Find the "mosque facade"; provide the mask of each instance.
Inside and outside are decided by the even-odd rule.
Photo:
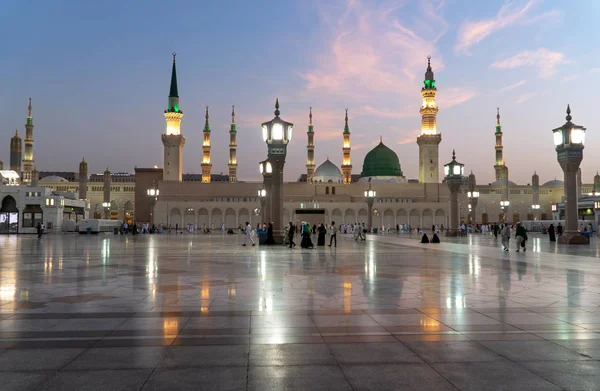
[[[161,139],[164,149],[163,168],[136,168],[134,173],[113,173],[107,168],[104,173],[89,175],[85,158],[80,163],[78,172],[56,173],[37,171],[33,156],[33,119],[30,99],[25,129],[25,143],[17,131],[10,141],[10,171],[17,173],[22,186],[40,187],[49,190],[49,194],[68,193],[77,198],[87,200],[90,218],[107,218],[128,221],[148,222],[182,227],[191,224],[198,226],[235,228],[248,222],[254,225],[262,220],[261,201],[258,193],[264,183],[244,181],[237,176],[237,130],[233,105],[230,125],[228,173],[220,175],[212,172],[211,153],[211,133],[209,107],[206,107],[201,150],[202,156],[199,174],[183,174],[182,167],[185,139],[182,127],[183,112],[180,105],[175,58],[174,53],[167,109],[164,113],[166,127]],[[351,159],[351,129],[347,108],[340,131],[342,165],[338,167],[328,158],[318,166],[314,160],[316,127],[310,107],[306,142],[307,154],[305,181],[285,182],[283,187],[284,207],[284,221],[296,221],[307,211],[322,211],[322,222],[344,224],[368,222],[367,203],[363,193],[370,185],[377,193],[373,213],[373,226],[385,229],[406,223],[413,227],[448,226],[450,192],[447,185],[440,181],[440,167],[445,161],[438,153],[442,138],[437,123],[438,106],[436,102],[437,86],[429,57],[422,89],[421,131],[416,141],[419,149],[419,165],[418,180],[407,179],[397,154],[381,140],[365,157],[361,165],[353,165]],[[495,182],[477,185],[475,176],[465,177],[459,196],[461,222],[486,223],[525,220],[544,220],[561,217],[555,213],[558,205],[564,201],[563,182],[558,180],[547,181],[540,186],[537,174],[533,174],[531,184],[518,185],[509,180],[508,168],[503,157],[502,128],[498,109],[494,131]],[[600,176],[596,175],[593,184],[583,184],[578,177],[579,195],[586,200],[600,193]],[[474,216],[469,207],[468,191],[476,191],[480,194]],[[582,208],[580,218],[595,220],[595,213]],[[158,190],[158,195],[149,196],[147,192],[150,188]],[[0,171],[5,168],[0,160]],[[111,203],[107,209],[102,203]],[[4,196],[0,190],[0,202]],[[509,203],[504,209],[499,206]]]

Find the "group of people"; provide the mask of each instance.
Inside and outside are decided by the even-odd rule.
[[[502,227],[495,224],[493,228],[494,235],[497,237],[499,231],[501,231],[501,237],[502,247],[504,251],[508,252],[510,249],[511,226],[507,224]],[[515,238],[517,243],[517,247],[516,252],[519,252],[521,249],[526,252],[526,241],[528,240],[527,233],[526,229],[521,222],[517,222],[515,229]]]
[[[333,221],[328,228],[322,223],[312,226],[304,220],[299,227],[291,221],[284,227],[283,244],[292,248],[296,247],[295,238],[296,232],[300,232],[301,240],[300,244],[301,248],[315,248],[311,236],[317,234],[317,246],[325,246],[326,234],[330,233],[329,247],[337,247],[337,238],[338,228]],[[264,242],[265,245],[272,245],[276,244],[275,238],[273,232],[273,222],[258,225],[255,232],[266,235]],[[253,235],[254,231],[249,222],[246,222],[244,232],[245,238],[242,246],[246,246],[251,243],[252,247],[256,245]]]

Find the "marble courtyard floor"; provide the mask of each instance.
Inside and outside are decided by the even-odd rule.
[[[247,390],[399,390],[406,389],[429,390],[600,390],[600,270],[598,237],[584,247],[557,247],[542,236],[532,235],[527,253],[503,253],[494,239],[477,235],[436,245],[423,245],[408,237],[369,236],[367,242],[356,242],[347,237],[338,239],[338,247],[306,250],[277,247],[241,247],[242,235],[168,235],[111,236],[46,235],[42,240],[28,236],[0,236],[0,390],[53,389],[83,389],[163,390],[168,389]]]

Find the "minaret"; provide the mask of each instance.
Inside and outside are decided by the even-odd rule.
[[[500,180],[502,177],[502,175],[505,165],[503,158],[503,154],[502,135],[503,137],[502,128],[500,122],[499,108],[497,108],[497,122],[495,130],[496,143],[495,144],[495,157],[496,155],[494,168],[495,170],[496,180]]]
[[[87,192],[88,170],[88,165],[83,156],[81,163],[80,161],[79,170],[79,198],[82,199],[86,199],[87,197]]]
[[[594,181],[593,190],[594,193],[600,195],[600,175],[597,171],[597,173],[594,177]]]
[[[346,109],[345,120],[345,125],[343,133],[343,162],[341,167],[342,171],[343,179],[344,183],[351,183],[352,179],[351,177],[352,173],[352,168],[350,156],[351,151],[350,138],[350,132],[348,124],[348,109]]]
[[[26,128],[24,157],[23,164],[23,174],[22,183],[31,183],[32,177],[32,172],[34,168],[33,151],[33,128],[34,128],[32,116],[32,107],[31,98],[29,98],[28,115],[25,127]]]
[[[22,140],[18,133],[18,128],[15,132],[15,136],[12,137],[10,141],[10,170],[14,171],[21,175],[22,151]]]
[[[31,186],[36,187],[38,186],[39,176],[39,172],[35,166],[33,170],[31,173]]]
[[[211,183],[211,171],[212,165],[210,159],[210,152],[211,148],[210,137],[210,130],[209,119],[208,106],[206,106],[205,122],[205,126],[203,132],[203,143],[202,147],[203,155],[201,166],[202,174],[202,183]]]
[[[312,121],[312,107],[310,107],[309,116],[309,122],[307,134],[308,139],[307,148],[307,162],[306,166],[307,172],[307,182],[312,184],[315,169],[314,156],[314,133]]]
[[[532,177],[532,205],[539,205],[539,177],[535,171]]]
[[[0,160],[0,170],[4,170],[4,165],[2,160]]]
[[[428,64],[425,76],[424,85],[421,91],[423,101],[423,105],[420,109],[420,113],[422,117],[421,126],[421,133],[416,140],[419,147],[419,183],[439,183],[439,145],[441,141],[441,134],[438,132],[436,124],[436,116],[438,112],[438,108],[436,102],[436,96],[437,90],[435,84],[434,74],[432,70],[430,62],[431,56],[428,56]]]
[[[229,183],[237,182],[237,144],[236,140],[237,132],[235,121],[235,113],[234,106],[232,106],[232,117],[230,129],[229,158],[229,166],[228,164],[229,171]]]
[[[167,181],[182,181],[182,150],[185,143],[185,137],[181,134],[180,127],[183,114],[179,106],[179,101],[176,70],[176,53],[173,53],[173,60],[170,90],[168,102],[168,109],[164,111],[166,123],[166,132],[161,136],[164,147],[164,164],[163,179]]]

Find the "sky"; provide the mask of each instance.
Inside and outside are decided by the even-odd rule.
[[[276,97],[280,100],[281,117],[295,125],[286,160],[285,179],[292,181],[305,171],[309,106],[313,108],[316,165],[328,158],[341,165],[344,109],[349,109],[353,172],[360,173],[364,156],[381,139],[398,154],[405,177],[418,179],[418,148],[416,140],[420,127],[421,88],[429,54],[435,75],[439,110],[436,126],[443,136],[440,146],[440,174],[455,148],[458,160],[483,184],[494,181],[496,107],[500,107],[504,138],[504,156],[512,181],[527,184],[536,170],[542,182],[563,176],[556,159],[551,130],[564,124],[566,105],[570,103],[574,123],[588,127],[582,167],[584,182],[590,183],[600,166],[600,118],[595,111],[600,80],[599,27],[600,1],[528,0],[501,1],[435,0],[426,1],[320,0],[127,1],[5,0],[0,15],[0,72],[4,75],[0,92],[0,160],[9,165],[9,140],[17,128],[23,136],[29,96],[33,101],[35,163],[39,171],[76,171],[83,155],[89,163],[89,172],[133,172],[133,167],[163,166],[163,148],[160,136],[165,130],[163,111],[167,108],[172,52],[176,52],[183,134],[186,138],[182,171],[200,173],[205,105],[210,107],[213,173],[227,173],[229,128],[231,105],[235,105],[238,134],[238,176],[240,180],[261,180],[257,164],[267,156],[259,124],[272,119]]]

